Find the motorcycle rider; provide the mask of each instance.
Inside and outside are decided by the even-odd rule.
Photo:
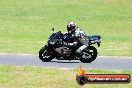
[[[77,24],[72,21],[70,21],[67,25],[67,29],[68,33],[67,33],[69,37],[72,37],[73,39],[73,41],[71,42],[65,43],[63,44],[67,45],[71,47],[73,47],[77,46],[78,42],[79,43],[83,44],[76,50],[76,54],[82,53],[83,50],[89,46],[89,39],[88,39],[86,34],[78,27],[75,25]]]

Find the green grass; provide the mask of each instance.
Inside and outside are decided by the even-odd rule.
[[[10,66],[0,66],[0,88],[79,88],[81,87],[77,84],[76,79],[77,69],[70,69],[68,70],[64,69],[50,68],[32,67],[28,67]],[[128,83],[130,84],[87,84],[82,87],[84,88],[117,88],[130,88],[132,87],[132,83]],[[104,73],[111,74],[109,73],[115,74],[119,73],[118,74],[122,73],[124,74],[128,74],[132,75],[132,71],[115,71],[109,70],[90,69],[92,70],[87,70],[87,73],[91,73],[106,74]]]
[[[62,32],[66,31],[66,24],[71,20],[75,21],[87,34],[91,35],[98,34],[102,36],[102,44],[100,48],[99,49],[99,55],[125,56],[132,56],[132,4],[131,6],[132,2],[131,0],[68,0],[70,1],[64,0],[20,0],[22,1],[16,0],[0,0],[0,52],[5,53],[32,53],[37,54],[39,50],[47,40],[50,34],[52,33],[50,29],[54,26],[55,26],[57,30],[61,30]]]

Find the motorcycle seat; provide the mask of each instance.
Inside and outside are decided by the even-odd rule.
[[[102,38],[98,35],[93,35],[95,36],[88,36],[89,40],[92,41],[100,40]]]

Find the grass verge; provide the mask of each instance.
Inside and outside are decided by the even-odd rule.
[[[0,88],[80,88],[80,86],[76,83],[75,76],[76,78],[77,69],[64,69],[50,68],[32,67],[28,67],[10,66],[0,66]],[[87,84],[82,87],[84,88],[132,88],[132,82],[128,84]],[[97,74],[103,73],[101,74],[105,73],[109,74],[110,73],[116,74],[117,73],[124,73],[132,75],[132,70],[128,71],[117,71],[107,70],[91,69],[92,70],[87,70],[87,73],[99,73]]]
[[[51,33],[50,29],[54,26],[58,29],[56,30],[61,30],[62,32],[66,31],[66,27],[67,23],[71,20],[75,21],[88,35],[94,35],[96,34],[101,35],[102,39],[102,44],[100,49],[99,47],[99,54],[102,55],[123,56],[132,56],[132,4],[131,6],[132,1],[130,0],[69,0],[71,1],[63,0],[20,0],[22,1],[16,0],[0,0],[0,52],[5,53],[38,53],[39,49],[43,46],[43,42],[46,42]]]

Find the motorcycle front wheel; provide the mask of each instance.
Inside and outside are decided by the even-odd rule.
[[[89,46],[87,50],[84,50],[80,59],[81,62],[86,63],[90,63],[96,59],[98,53],[96,48],[92,46]]]
[[[49,62],[54,58],[50,52],[45,48],[47,47],[42,47],[44,48],[40,49],[39,54],[39,58],[44,62]]]

